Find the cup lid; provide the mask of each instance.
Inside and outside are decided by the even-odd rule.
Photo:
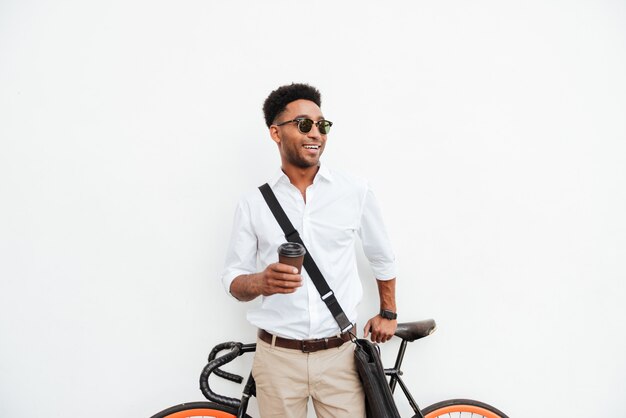
[[[306,254],[306,250],[304,246],[299,243],[288,242],[281,244],[278,248],[278,253],[284,256],[289,257],[297,257],[302,256]]]

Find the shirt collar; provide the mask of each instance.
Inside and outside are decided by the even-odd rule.
[[[314,179],[314,183],[320,178],[330,182],[334,179],[331,172],[326,165],[320,164],[320,167]],[[280,169],[279,169],[271,179],[269,183],[270,186],[276,186],[280,182],[290,183],[289,179],[285,173]]]

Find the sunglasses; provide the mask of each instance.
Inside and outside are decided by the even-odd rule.
[[[328,134],[329,130],[333,123],[327,120],[322,120],[315,122],[313,120],[306,118],[299,118],[292,120],[288,121],[275,125],[278,126],[282,126],[289,123],[296,123],[299,131],[304,134],[310,132],[314,124],[316,125],[320,133],[324,135]]]

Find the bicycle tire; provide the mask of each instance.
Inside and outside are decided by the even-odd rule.
[[[508,416],[496,408],[488,404],[478,401],[467,399],[452,399],[439,402],[429,406],[422,411],[424,418],[436,418],[440,417],[453,418],[508,418]]]
[[[150,418],[236,418],[237,413],[236,409],[210,402],[189,402],[170,407],[154,415]],[[252,418],[246,414],[245,418]]]

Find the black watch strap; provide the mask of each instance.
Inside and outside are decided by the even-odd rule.
[[[386,319],[393,320],[397,319],[397,313],[394,312],[390,310],[382,309],[381,308],[380,315],[380,316]]]

